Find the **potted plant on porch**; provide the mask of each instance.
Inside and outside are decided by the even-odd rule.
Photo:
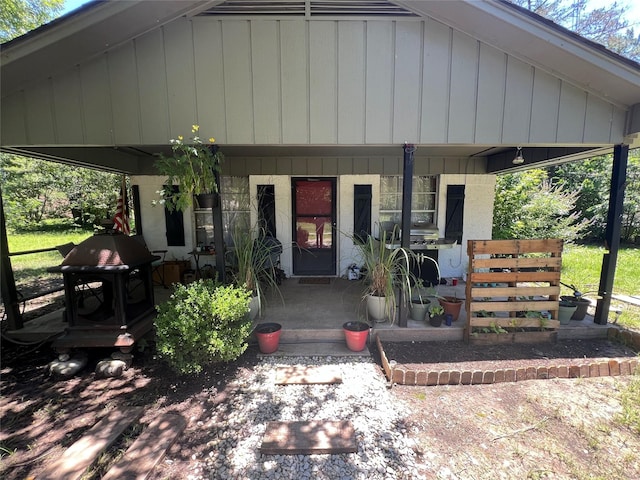
[[[429,307],[432,302],[427,297],[432,295],[427,294],[424,288],[422,279],[418,278],[414,287],[416,293],[411,297],[409,309],[410,317],[411,319],[419,321],[425,321]]]
[[[173,154],[169,156],[160,154],[156,165],[160,175],[167,175],[167,186],[178,186],[177,190],[166,188],[161,193],[166,206],[170,210],[176,209],[182,211],[193,206],[194,196],[199,196],[199,202],[209,201],[214,203],[218,192],[216,177],[220,172],[223,156],[215,143],[215,138],[209,138],[209,143],[204,143],[199,135],[199,125],[193,124],[192,129],[191,143],[185,143],[182,135],[170,140]],[[200,204],[201,209],[207,205]],[[210,207],[216,204],[212,203]]]
[[[452,314],[452,321],[457,321],[461,310],[462,303],[462,299],[459,299],[455,294],[452,296],[439,296],[438,299],[440,304],[443,308],[445,314]]]
[[[411,298],[411,285],[415,283],[415,279],[410,267],[412,258],[414,254],[409,250],[401,248],[387,248],[386,243],[386,231],[381,241],[375,240],[372,236],[368,236],[364,240],[356,236],[351,237],[358,250],[363,263],[364,277],[366,288],[364,298],[366,299],[368,316],[377,322],[383,322],[387,318],[394,322],[397,303],[396,290],[403,290],[403,298],[407,299]],[[395,239],[395,230],[393,234]]]
[[[234,283],[238,286],[243,287],[251,293],[250,312],[252,321],[261,311],[267,289],[274,290],[279,293],[277,278],[275,274],[275,260],[282,251],[281,244],[275,238],[267,236],[264,228],[243,229],[236,225],[232,238],[233,245],[228,256]]]

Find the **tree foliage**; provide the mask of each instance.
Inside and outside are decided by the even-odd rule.
[[[550,181],[546,171],[541,169],[533,169],[523,172],[499,176],[497,180],[494,210],[493,239],[534,238],[561,238],[568,242],[576,241],[583,236],[590,223],[575,207],[579,192],[564,190]]]
[[[0,17],[0,44],[22,35],[48,22],[57,17],[64,7],[65,0],[1,0]]]
[[[603,45],[612,51],[631,59],[640,61],[640,36],[626,18],[627,6],[617,2],[598,8],[588,10],[589,4],[588,0],[510,0],[511,2],[552,20],[562,26],[580,35]]]
[[[2,191],[5,208],[7,227],[15,231],[29,230],[40,227],[45,219],[68,218],[70,224],[85,227],[95,225],[102,219],[112,217],[115,212],[117,197],[119,195],[121,176],[111,173],[59,164],[52,162],[5,154],[0,154],[0,171],[2,171]]]

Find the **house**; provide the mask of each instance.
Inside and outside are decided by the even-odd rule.
[[[344,275],[354,259],[353,244],[346,234],[364,230],[378,236],[383,222],[402,223],[402,175],[413,169],[411,221],[435,223],[441,236],[457,240],[437,253],[442,276],[461,276],[466,269],[466,239],[491,238],[495,174],[585,158],[616,150],[617,165],[626,164],[626,148],[640,146],[640,65],[503,0],[469,1],[264,1],[126,1],[95,1],[2,47],[1,147],[3,151],[126,173],[137,187],[142,231],[151,249],[169,248],[172,257],[187,259],[198,243],[211,243],[207,212],[188,212],[176,220],[185,230],[174,239],[162,206],[154,205],[164,181],[153,168],[157,153],[169,151],[169,139],[189,135],[193,124],[199,124],[202,138],[214,137],[224,153],[222,211],[227,226],[238,220],[254,224],[267,212],[275,234],[285,247],[281,261],[287,275]],[[519,152],[525,163],[511,163]]]

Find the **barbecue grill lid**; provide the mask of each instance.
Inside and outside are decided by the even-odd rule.
[[[139,265],[152,262],[155,258],[147,248],[141,243],[132,237],[119,233],[117,234],[98,234],[90,237],[73,248],[62,261],[61,266],[94,266],[98,267],[131,266]]]

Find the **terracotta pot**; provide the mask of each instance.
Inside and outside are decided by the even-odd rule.
[[[367,323],[355,321],[350,322],[343,323],[343,329],[347,346],[350,350],[358,352],[365,349],[370,327]]]
[[[265,323],[261,324],[258,324],[255,329],[255,333],[258,341],[260,351],[265,354],[269,354],[277,351],[279,344],[279,340],[282,329],[281,325],[277,323]]]
[[[462,305],[462,300],[454,297],[445,296],[445,297],[439,299],[440,305],[444,308],[445,314],[452,314],[452,321],[457,321],[459,317],[460,312]]]

